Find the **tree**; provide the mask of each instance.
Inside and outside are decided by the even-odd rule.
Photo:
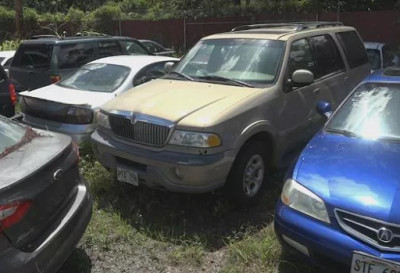
[[[16,15],[16,26],[17,34],[18,38],[22,38],[23,19],[23,9],[22,0],[14,0],[14,3]]]

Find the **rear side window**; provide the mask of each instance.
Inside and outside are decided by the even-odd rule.
[[[78,43],[74,44],[67,44],[59,46],[59,53],[57,54],[58,66],[59,69],[63,69],[76,68],[81,66],[95,59],[95,54],[93,45],[90,43]]]
[[[12,67],[17,67],[31,69],[37,69],[46,70],[50,69],[52,52],[54,47],[51,45],[23,45],[20,46],[12,63]]]
[[[3,82],[3,81],[7,80],[7,75],[3,68],[1,66],[0,69],[0,84],[4,83]],[[0,88],[0,92],[4,91],[5,90],[1,90]],[[8,88],[6,91],[8,92]]]
[[[116,41],[100,41],[102,42],[98,42],[99,52],[101,57],[113,56],[118,55],[123,55],[123,53],[122,46]]]
[[[354,68],[361,65],[368,63],[368,58],[366,53],[365,48],[358,34],[354,31],[349,31],[345,32],[341,32],[336,34],[337,37],[340,43],[343,48],[348,61],[351,68]]]
[[[315,78],[319,78],[324,76],[344,69],[344,64],[339,52],[331,37],[328,35],[323,35],[321,36],[315,36],[310,38],[311,42],[313,46],[314,54],[317,64],[318,68],[315,75]]]

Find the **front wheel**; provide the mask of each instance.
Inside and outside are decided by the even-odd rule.
[[[237,156],[235,161],[229,174],[226,186],[229,194],[233,198],[238,201],[255,201],[259,198],[266,183],[268,171],[267,170],[267,148],[265,144],[258,142],[252,142],[244,146]]]

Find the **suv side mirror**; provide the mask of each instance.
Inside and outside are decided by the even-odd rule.
[[[292,83],[296,86],[305,86],[310,84],[314,82],[314,75],[311,71],[303,69],[300,69],[293,72],[291,79]]]
[[[165,73],[168,74],[170,73],[175,65],[175,63],[173,62],[167,62],[166,64],[165,62],[164,69]]]
[[[330,102],[324,101],[319,101],[317,104],[316,109],[319,114],[327,118],[329,118],[332,114],[332,107]]]

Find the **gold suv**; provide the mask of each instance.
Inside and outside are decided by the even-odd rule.
[[[117,97],[105,105],[97,116],[99,128],[92,136],[94,153],[100,162],[109,169],[116,170],[118,180],[135,185],[142,184],[171,191],[196,193],[211,191],[225,186],[225,190],[240,200],[252,200],[259,195],[271,169],[283,167],[323,124],[323,118],[316,113],[315,106],[319,100],[329,101],[334,107],[341,102],[360,80],[370,72],[367,56],[362,41],[354,28],[344,26],[336,22],[306,22],[300,23],[250,25],[237,27],[231,32],[213,35],[200,40],[164,78],[158,79],[133,89]]]

